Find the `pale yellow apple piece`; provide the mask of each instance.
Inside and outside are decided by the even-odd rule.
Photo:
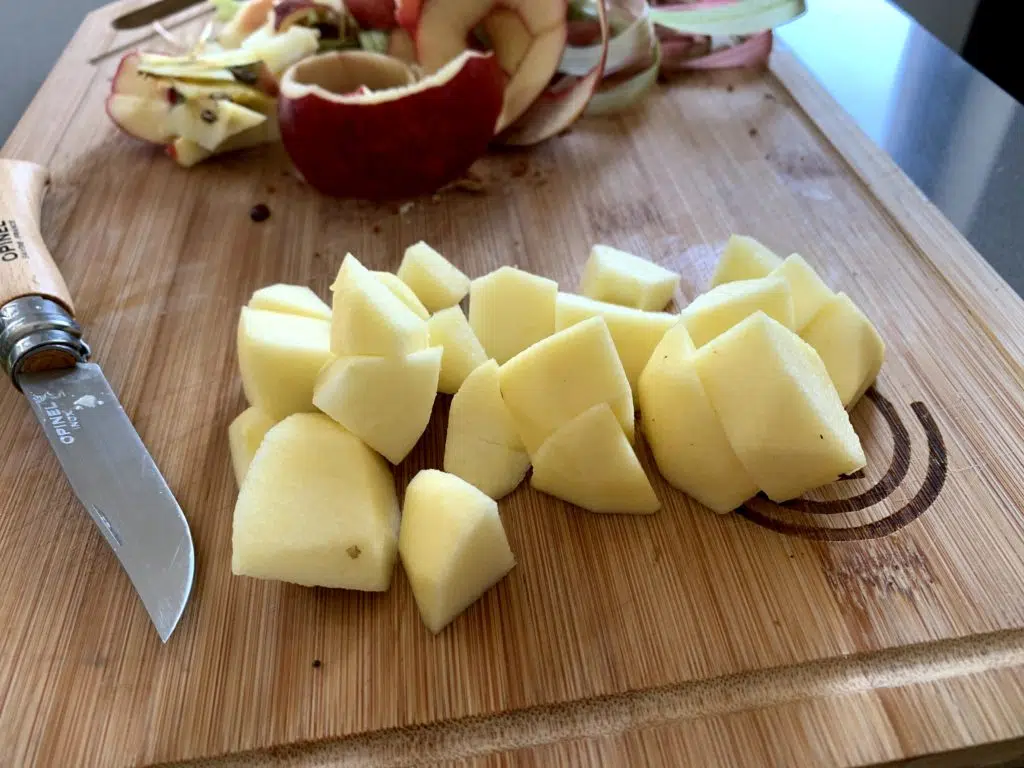
[[[469,324],[468,320],[460,307],[453,306],[435,313],[427,322],[430,346],[443,346],[443,354],[437,391],[448,394],[453,394],[457,392],[469,374],[488,359],[484,350]]]
[[[459,476],[492,498],[497,500],[514,490],[523,479],[530,465],[530,460],[512,417],[501,395],[497,363],[490,359],[476,368],[466,379],[452,399],[446,437],[443,468],[446,472]]]
[[[255,407],[250,406],[232,421],[228,429],[229,446],[233,469],[240,487],[250,464],[267,431],[275,424],[274,420]]]
[[[783,277],[771,276],[755,279],[734,281],[722,284],[697,297],[681,313],[688,332],[696,347],[700,347],[757,311],[762,311],[788,328],[793,326],[793,300],[788,282]]]
[[[506,266],[472,281],[470,291],[469,322],[488,356],[503,364],[528,347],[551,335],[555,329],[555,306],[558,287],[555,281],[540,277],[512,267]]]
[[[759,311],[696,351],[693,363],[732,447],[753,482],[775,502],[785,501],[866,466],[863,448],[821,359],[811,346],[786,327]]]
[[[425,242],[421,241],[406,249],[396,276],[409,286],[426,308],[432,313],[456,305],[466,296],[470,289],[470,279],[461,271]]]
[[[494,500],[460,478],[437,470],[427,469],[419,471],[406,488],[399,538],[399,552],[422,619],[431,632],[438,633],[507,574],[515,565],[515,558],[511,550]]]
[[[711,281],[711,288],[733,281],[754,279],[766,276],[782,263],[782,259],[768,248],[752,237],[734,234],[729,239],[720,257]]]
[[[427,348],[428,334],[426,323],[371,272],[364,267],[354,256],[348,254],[343,262],[333,287],[333,317],[331,325],[331,351],[337,356],[364,355],[389,356],[403,356]]]
[[[883,364],[885,355],[885,344],[873,325],[846,294],[838,293],[829,302],[825,304],[803,331],[802,338],[815,349],[823,361],[844,406],[848,409],[853,407],[875,380]]]
[[[331,321],[331,308],[308,287],[278,283],[258,289],[251,297],[248,306],[255,309],[260,309],[314,318],[327,321]]]
[[[781,276],[789,283],[793,304],[793,323],[791,328],[799,334],[824,305],[835,295],[813,269],[799,254],[791,254],[777,268],[772,271],[771,276]]]
[[[394,464],[398,464],[407,456],[427,427],[435,400],[442,355],[441,347],[433,347],[402,357],[349,356],[336,358],[318,377],[313,397],[313,404]]]
[[[683,323],[678,323],[664,335],[639,379],[639,393],[642,427],[660,472],[670,484],[716,512],[730,512],[759,491],[731,448],[718,416],[706,394],[693,364],[694,346]]]
[[[431,315],[410,287],[400,280],[397,275],[384,271],[373,271],[372,274],[381,282],[415,314],[423,320],[427,321]]]
[[[528,452],[533,455],[557,428],[593,406],[602,403],[610,404],[624,434],[633,434],[634,416],[631,389],[604,317],[595,317],[572,326],[533,345],[501,366],[499,373],[501,392]]]
[[[677,322],[679,316],[662,312],[651,312],[595,300],[567,293],[558,293],[556,307],[556,332],[593,317],[601,316],[605,319],[634,396],[634,407],[637,403],[637,385],[639,377],[656,346],[668,329]]]
[[[330,357],[330,324],[325,321],[306,317],[243,307],[240,315],[237,338],[238,356],[243,388],[248,402],[277,421],[293,413],[315,410],[312,401],[313,388],[318,372]]]
[[[648,260],[606,245],[597,244],[593,246],[583,272],[580,285],[580,293],[592,299],[644,310],[656,311],[664,309],[672,298],[680,279],[680,275]]]
[[[627,441],[618,421],[606,402],[590,408],[559,427],[543,444],[533,457],[534,464],[531,485],[537,489],[593,512],[611,513],[652,514],[660,508],[660,503],[632,447]]]
[[[390,584],[396,558],[399,509],[391,470],[383,459],[353,435],[322,414],[295,414],[271,428],[258,449],[241,486],[234,513],[232,544],[232,573],[240,575],[291,582],[302,585],[385,592]]]

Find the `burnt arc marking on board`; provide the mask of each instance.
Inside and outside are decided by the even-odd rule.
[[[925,405],[919,401],[910,404],[927,437],[928,449],[928,466],[922,486],[911,500],[897,511],[878,521],[848,528],[824,528],[787,522],[775,519],[747,506],[740,507],[736,512],[748,520],[778,533],[818,540],[847,541],[880,538],[894,533],[920,517],[931,505],[941,492],[947,475],[948,457],[944,441],[936,423]]]

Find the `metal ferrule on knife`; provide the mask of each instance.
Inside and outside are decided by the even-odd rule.
[[[64,307],[56,302],[41,296],[26,296],[11,301],[0,308],[0,366],[20,390],[18,379],[19,373],[70,367],[78,363],[87,361],[90,353],[89,347],[82,338],[81,328]]]

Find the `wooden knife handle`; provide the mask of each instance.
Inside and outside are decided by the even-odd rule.
[[[49,173],[45,168],[33,163],[0,159],[0,307],[22,297],[40,296],[61,304],[73,317],[74,308],[67,286],[42,237],[40,226],[42,204],[49,181]]]

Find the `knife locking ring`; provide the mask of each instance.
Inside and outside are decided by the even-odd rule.
[[[87,361],[90,351],[83,339],[80,326],[60,304],[40,296],[27,296],[10,301],[0,309],[0,365],[18,389],[18,376],[23,372],[65,368]]]

